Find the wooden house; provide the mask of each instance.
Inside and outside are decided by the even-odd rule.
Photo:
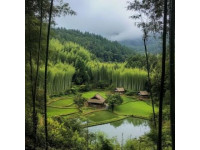
[[[87,101],[88,103],[88,105],[99,105],[104,106],[105,99],[99,94],[97,94],[95,95]]]
[[[116,88],[114,89],[115,93],[119,93],[122,94],[125,92],[124,88]]]
[[[148,98],[150,94],[146,91],[140,91],[139,90],[138,95],[140,95],[140,97],[144,98]]]

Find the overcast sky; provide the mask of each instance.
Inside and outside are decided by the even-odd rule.
[[[136,27],[133,20],[129,18],[134,12],[126,10],[127,4],[128,6],[127,0],[62,0],[69,3],[71,8],[77,13],[77,16],[68,16],[57,18],[56,17],[57,26],[62,27],[64,27],[68,29],[78,29],[83,32],[87,31],[91,33],[99,34],[111,40],[115,40],[120,41],[130,39],[134,39],[140,37],[141,39],[142,32],[141,34],[141,30]]]

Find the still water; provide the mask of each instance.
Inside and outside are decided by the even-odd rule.
[[[134,118],[130,117],[122,120],[110,123],[96,126],[90,127],[88,128],[89,132],[99,132],[97,131],[103,132],[107,134],[109,138],[116,137],[118,142],[121,143],[122,139],[122,132],[123,134],[123,141],[125,141],[128,139],[133,138],[137,138],[145,134],[146,133],[150,132],[150,122],[146,120],[142,119]]]

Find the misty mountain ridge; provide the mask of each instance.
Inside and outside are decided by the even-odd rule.
[[[144,43],[142,38],[139,38],[135,39],[131,39],[119,41],[118,42],[122,45],[129,47],[133,49],[137,52],[142,53],[144,53]],[[147,44],[147,48],[148,52],[154,54],[161,53],[162,49],[161,40],[156,37],[157,38],[151,37],[150,37],[146,43]]]

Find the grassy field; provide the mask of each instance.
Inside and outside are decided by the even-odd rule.
[[[152,107],[144,102],[140,101],[135,101],[137,102],[132,102],[124,104],[117,106],[114,108],[114,112],[115,112],[121,115],[133,115],[147,117],[152,113]],[[156,113],[158,110],[157,106],[155,109]]]
[[[94,112],[90,114],[89,113],[86,117],[92,121],[97,122],[98,122],[111,119],[119,117],[117,115],[108,111],[97,111],[99,112]]]
[[[78,109],[69,109],[65,108],[67,109],[63,109],[57,108],[47,107],[47,113],[48,117],[54,117],[52,116],[62,115],[71,114],[72,113],[79,112]]]
[[[136,99],[129,97],[128,97],[124,95],[121,96],[123,100],[123,104],[124,103],[136,100]]]
[[[72,98],[68,98],[66,99],[58,100],[49,104],[51,106],[67,106],[73,103],[73,99]]]
[[[99,94],[104,98],[106,99],[106,94],[109,94],[109,92],[103,91],[91,91],[83,93],[82,92],[82,96],[88,99],[92,97],[96,94],[98,93]]]
[[[84,112],[82,113],[84,113],[96,110],[93,108],[88,107],[84,107],[80,109]]]
[[[120,115],[133,115],[143,117],[148,117],[151,113],[152,115],[152,107],[145,102],[141,101],[138,101],[137,98],[129,97],[128,97],[125,95],[121,95],[124,101],[122,105],[115,106],[114,111],[115,112]],[[79,110],[75,108],[68,108],[66,107],[65,109],[57,108],[52,108],[53,106],[55,107],[62,107],[67,106],[72,107],[76,107],[75,103],[74,105],[73,102],[73,97],[74,95],[70,96],[72,97],[66,96],[60,97],[52,99],[57,101],[50,102],[48,106],[52,106],[47,108],[48,117],[50,117],[60,115],[65,115],[77,112],[79,112]],[[86,117],[92,121],[96,122],[100,122],[106,120],[117,119],[119,116],[111,112],[107,111],[100,111],[96,112],[93,112],[85,116]],[[103,97],[106,99],[106,95],[111,93],[107,91],[93,90],[95,91],[91,91],[82,93],[82,96],[88,99],[92,97],[96,94],[98,93]],[[79,115],[92,111],[96,110],[95,109],[90,107],[85,107],[81,108],[82,112]],[[158,109],[159,108],[155,108],[156,113]]]

